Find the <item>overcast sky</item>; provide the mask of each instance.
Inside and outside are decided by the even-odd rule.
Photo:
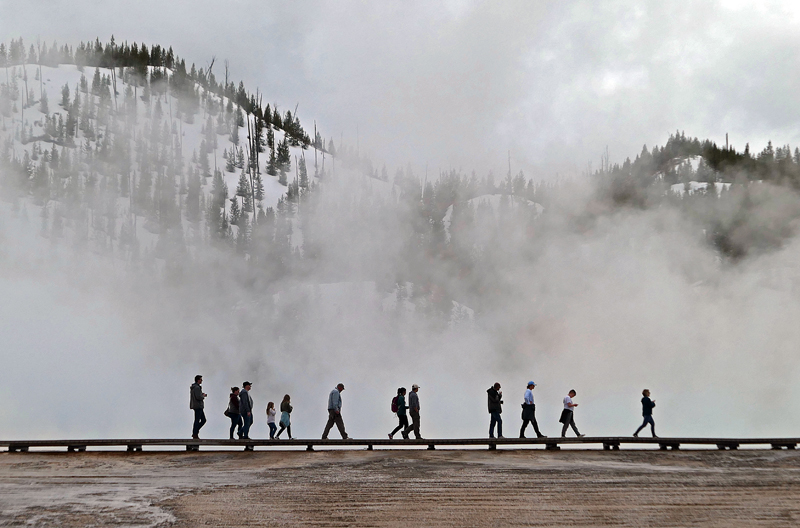
[[[680,128],[690,135],[724,142],[726,131],[739,149],[748,141],[759,150],[770,137],[775,143],[798,143],[796,88],[799,74],[800,10],[797,2],[689,1],[508,1],[451,0],[436,2],[416,0],[372,2],[355,0],[319,1],[229,0],[109,1],[1,0],[0,34],[5,41],[15,36],[72,42],[95,37],[163,44],[199,66],[217,57],[216,73],[222,72],[220,61],[228,58],[235,76],[285,110],[299,104],[300,119],[311,128],[315,118],[325,134],[355,144],[357,129],[362,149],[393,170],[399,164],[484,171],[505,174],[509,149],[514,169],[537,177],[581,171],[592,161],[595,167],[607,144],[613,162],[638,153],[643,145],[663,144],[670,132]]]

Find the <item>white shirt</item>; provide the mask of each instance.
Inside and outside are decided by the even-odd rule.
[[[526,389],[526,390],[524,394],[524,403],[527,404],[533,404],[534,402],[533,393],[531,389]]]
[[[569,410],[573,410],[573,407],[570,406],[573,402],[570,396],[569,395],[565,397],[563,401],[564,405],[564,409]]]
[[[275,423],[276,418],[276,412],[275,408],[271,408],[268,412],[267,423]]]

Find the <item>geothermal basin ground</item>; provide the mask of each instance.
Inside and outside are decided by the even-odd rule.
[[[379,450],[215,452],[173,452],[0,453],[0,526],[246,527],[251,526],[312,527],[385,527],[648,526],[680,527],[713,526],[800,526],[800,450],[676,451],[641,450],[615,451],[585,450],[500,449],[496,450]]]

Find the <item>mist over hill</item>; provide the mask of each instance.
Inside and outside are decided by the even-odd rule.
[[[20,39],[0,48],[0,288],[7,300],[0,349],[9,368],[0,392],[7,405],[0,421],[11,436],[187,434],[186,390],[195,373],[205,374],[209,408],[224,410],[228,386],[253,381],[257,408],[292,393],[298,436],[318,435],[324,419],[323,396],[339,380],[347,385],[345,417],[354,436],[382,436],[392,420],[387,405],[397,386],[422,385],[426,436],[484,435],[484,389],[497,380],[505,385],[510,417],[527,379],[534,378],[544,431],[553,433],[562,393],[574,386],[582,398],[579,419],[590,433],[630,434],[643,384],[658,394],[662,434],[790,434],[797,410],[774,407],[773,400],[797,400],[800,270],[796,229],[800,212],[800,151],[768,145],[756,154],[674,133],[663,146],[646,147],[633,159],[614,165],[604,156],[600,169],[573,179],[536,179],[498,167],[497,175],[449,170],[427,175],[403,166],[392,170],[323,134],[270,100],[267,86],[253,92],[212,68],[188,67],[170,48],[111,42],[29,48]],[[35,419],[20,409],[30,379],[42,379],[44,395],[67,394]],[[111,401],[125,418],[80,420],[104,414],[95,393],[107,383],[120,384]],[[211,412],[210,434],[222,434],[226,423]],[[49,311],[27,310],[30,299]]]

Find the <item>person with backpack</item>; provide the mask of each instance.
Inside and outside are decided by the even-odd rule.
[[[397,389],[397,395],[392,399],[391,410],[397,415],[399,422],[398,426],[390,433],[388,435],[389,439],[393,439],[394,434],[402,430],[402,435],[405,440],[409,437],[405,430],[409,426],[408,419],[406,412],[407,407],[405,401],[405,395],[407,390],[403,387]]]
[[[537,438],[547,438],[539,430],[537,421],[535,417],[535,406],[533,392],[537,384],[533,381],[529,381],[524,396],[524,400],[522,406],[522,426],[520,430],[519,438],[526,438],[524,433],[529,423],[532,424]]]
[[[638,437],[638,433],[649,423],[651,427],[652,438],[656,438],[654,421],[652,415],[652,410],[656,405],[654,400],[649,400],[650,392],[648,389],[644,389],[642,393],[643,397],[641,400],[642,406],[642,414],[644,419],[642,424],[633,435],[633,437]]]
[[[585,435],[579,433],[574,420],[574,408],[578,406],[578,404],[574,403],[572,399],[576,396],[576,392],[573,388],[563,400],[564,407],[559,422],[563,424],[561,435],[562,439],[566,434],[567,428],[571,426],[577,437],[584,437]]]
[[[500,383],[497,382],[487,390],[488,398],[488,411],[491,416],[489,431],[489,438],[494,438],[494,434],[495,424],[497,427],[498,438],[504,438],[502,434],[502,419],[501,415],[502,411],[502,392]]]
[[[290,415],[294,407],[290,403],[290,395],[286,394],[283,399],[280,406],[281,414],[280,423],[279,421],[280,428],[275,438],[279,438],[281,433],[285,430],[287,430],[288,436],[292,440]]]
[[[240,404],[239,393],[240,391],[238,387],[232,387],[229,399],[229,404],[224,414],[230,418],[231,424],[229,434],[230,439],[234,439],[234,430],[237,430],[237,434],[240,439],[242,436],[242,425],[243,427],[242,418],[239,409]]]
[[[276,422],[276,411],[274,402],[269,401],[266,409],[267,419],[267,424],[269,428],[270,432],[270,439],[274,439],[275,433],[277,429]]]

